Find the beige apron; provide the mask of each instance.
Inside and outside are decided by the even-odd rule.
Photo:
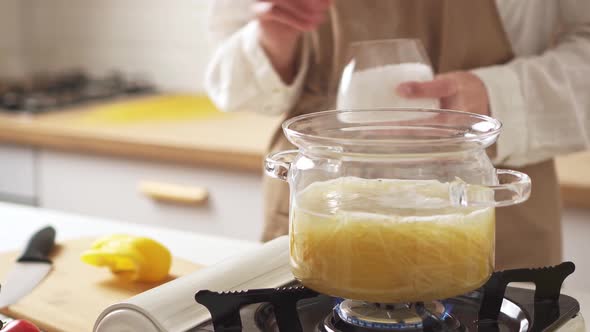
[[[339,76],[344,64],[346,50],[349,43],[355,41],[397,38],[417,38],[422,41],[437,73],[468,69],[508,62],[513,57],[512,50],[499,18],[494,0],[362,0],[337,0],[328,20],[312,37],[315,41],[311,63],[300,100],[287,117],[335,108],[335,96]],[[496,265],[498,269],[541,266],[558,263],[561,257],[560,200],[553,160],[520,169],[531,176],[533,183],[533,191],[531,197],[526,203],[511,207],[497,209]],[[265,226],[263,241],[288,233],[289,189],[287,183],[266,177],[265,182]],[[293,148],[278,129],[271,145],[270,152]]]

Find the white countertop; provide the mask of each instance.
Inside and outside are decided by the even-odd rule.
[[[148,236],[159,241],[169,248],[173,255],[201,264],[210,265],[228,257],[256,247],[261,245],[259,243],[173,230],[163,228],[115,221],[23,206],[5,203],[0,203],[0,252],[22,249],[34,231],[51,224],[56,230],[57,242],[75,238],[96,236],[115,233],[126,233],[136,235]]]
[[[168,247],[174,255],[194,262],[207,265],[215,263],[227,257],[241,253],[246,250],[253,249],[262,245],[258,243],[166,229],[103,219],[4,203],[0,203],[0,252],[21,249],[33,232],[47,225],[51,225],[57,230],[57,241],[116,233],[125,233],[148,236],[158,240]],[[562,293],[573,296],[580,302],[582,315],[588,319],[590,315],[590,292],[572,288],[568,288],[567,283]],[[586,329],[590,332],[590,324],[586,323]]]

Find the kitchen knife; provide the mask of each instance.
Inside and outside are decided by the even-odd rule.
[[[49,226],[47,226],[33,235],[29,241],[23,253],[18,259],[14,266],[5,279],[0,292],[0,308],[2,308],[15,303],[28,294],[38,285],[51,270],[52,263],[49,259],[48,256],[54,246],[55,240],[55,229]]]

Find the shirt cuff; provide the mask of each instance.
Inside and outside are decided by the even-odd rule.
[[[294,105],[301,92],[309,64],[308,53],[309,47],[307,38],[302,38],[302,45],[299,57],[300,61],[298,71],[293,82],[289,85],[285,84],[275,70],[270,60],[261,46],[258,39],[259,31],[259,25],[257,21],[252,21],[244,28],[243,49],[245,54],[253,69],[256,81],[262,91],[269,93],[264,100],[258,112],[270,115],[278,115],[286,111],[285,105]]]
[[[523,162],[518,161],[521,157],[526,155],[527,147],[527,139],[528,135],[527,131],[526,110],[524,96],[521,91],[520,81],[516,73],[510,67],[499,65],[497,66],[484,67],[472,71],[472,73],[478,76],[483,82],[486,88],[488,94],[490,111],[492,117],[502,122],[502,130],[496,144],[496,151],[495,156],[492,161],[495,164],[510,164],[510,166],[523,166]]]

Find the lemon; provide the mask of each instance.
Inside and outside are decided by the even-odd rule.
[[[156,282],[164,280],[168,275],[171,267],[172,257],[168,249],[158,242],[152,239],[145,237],[137,237],[128,235],[116,234],[103,237],[96,240],[92,245],[90,249],[81,254],[81,260],[90,265],[102,267],[108,267],[114,273],[122,277],[136,281],[149,282]]]
[[[461,294],[481,286],[493,271],[495,217],[493,208],[479,208],[457,207],[449,203],[449,184],[436,181],[392,180],[370,180],[350,177],[313,183],[296,195],[293,206],[290,236],[291,263],[293,274],[306,286],[322,293],[344,298],[374,302],[391,303],[441,299]]]

